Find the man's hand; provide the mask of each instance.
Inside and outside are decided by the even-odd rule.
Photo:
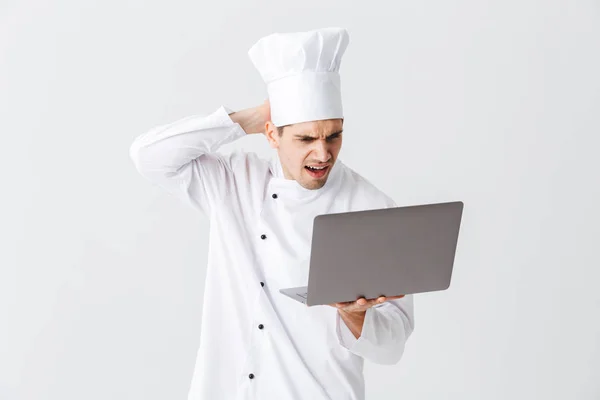
[[[370,299],[360,298],[356,301],[350,302],[346,302],[330,304],[332,306],[338,308],[338,310],[346,312],[366,312],[367,309],[372,307],[378,304],[384,303],[385,301],[398,299],[405,297],[405,295],[401,295],[399,296],[388,297],[382,296],[375,299]]]
[[[401,295],[397,296],[388,297],[382,296],[375,299],[370,299],[360,298],[356,301],[330,304],[330,306],[337,308],[341,318],[356,338],[359,338],[362,332],[366,311],[370,308],[378,304],[382,304],[386,301],[398,299],[405,297],[405,295]]]
[[[271,120],[270,102],[267,98],[261,105],[231,113],[229,115],[233,122],[238,123],[247,134],[266,134],[266,123]]]

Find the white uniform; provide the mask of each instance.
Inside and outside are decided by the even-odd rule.
[[[306,190],[295,181],[285,179],[277,155],[270,160],[263,160],[253,153],[235,152],[226,156],[216,152],[220,146],[242,137],[247,133],[229,117],[231,110],[223,105],[208,116],[193,115],[151,130],[135,139],[129,152],[139,172],[146,178],[210,217],[210,239],[200,346],[188,400],[219,400],[242,399],[277,400],[310,399],[353,400],[364,399],[363,359],[382,364],[395,364],[401,359],[406,341],[414,327],[412,295],[376,306],[367,311],[361,337],[357,340],[349,330],[335,308],[328,306],[307,307],[280,294],[278,289],[307,285],[313,218],[318,214],[361,210],[396,206],[393,201],[339,160],[335,164],[324,187],[317,190]]]

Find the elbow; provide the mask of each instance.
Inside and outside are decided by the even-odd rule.
[[[151,148],[144,146],[139,137],[138,136],[131,144],[129,148],[129,157],[135,168],[141,175],[146,177],[155,176],[158,171],[162,172],[164,169],[162,165],[157,165],[157,157],[151,154]]]
[[[140,145],[139,139],[135,139],[131,144],[129,148],[129,157],[133,163],[136,169],[141,172],[141,168],[142,164],[141,162],[142,148]]]
[[[130,145],[129,150],[129,157],[130,159],[133,163],[137,170],[139,165],[138,160],[139,160],[138,155],[138,147],[137,147],[135,142],[134,142]]]

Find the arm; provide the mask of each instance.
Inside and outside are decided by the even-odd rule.
[[[346,311],[338,306],[337,319],[337,332],[339,343],[353,353],[375,363],[382,364],[397,364],[404,353],[405,343],[414,330],[414,304],[412,295],[408,295],[399,299],[391,300],[380,303],[375,300],[366,301],[362,299],[365,304],[354,302],[358,305],[369,308]]]
[[[183,118],[171,123],[153,128],[137,137],[131,145],[129,153],[138,172],[150,181],[189,203],[194,207],[204,212],[208,215],[216,203],[226,195],[228,186],[231,182],[231,159],[217,153],[218,148],[243,136],[247,133],[261,133],[265,128],[265,118],[270,118],[269,105],[268,101],[259,106],[234,113],[223,105],[207,116],[194,115]]]

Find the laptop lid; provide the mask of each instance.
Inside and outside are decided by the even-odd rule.
[[[315,217],[314,221],[308,287],[307,305],[331,304],[336,302],[353,301],[360,297],[371,298],[445,290],[450,284],[463,208],[463,201],[450,202],[321,215]]]

